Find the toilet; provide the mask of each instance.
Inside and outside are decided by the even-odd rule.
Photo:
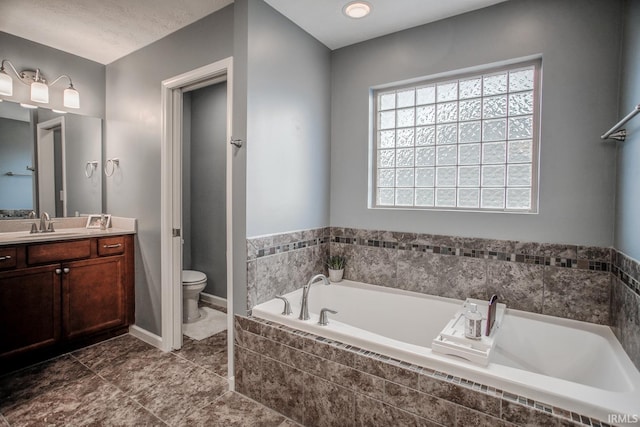
[[[201,314],[198,308],[198,303],[200,292],[202,292],[206,286],[207,278],[205,274],[199,271],[189,270],[182,270],[182,277],[183,303],[183,323],[191,323],[201,319]]]

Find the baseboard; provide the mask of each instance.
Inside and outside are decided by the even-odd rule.
[[[227,308],[227,299],[223,298],[213,295],[202,292],[200,295],[201,300],[210,304],[211,304]]]
[[[162,350],[163,346],[162,345],[162,338],[136,325],[129,326],[129,333],[133,336],[157,348]]]

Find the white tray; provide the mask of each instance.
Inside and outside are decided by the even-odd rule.
[[[454,316],[443,329],[439,335],[432,341],[432,351],[438,353],[460,357],[471,362],[484,366],[488,365],[490,356],[496,342],[506,307],[505,304],[498,303],[496,309],[495,323],[489,336],[484,336],[486,326],[488,306],[488,301],[473,299],[470,298],[464,301],[462,308]],[[481,327],[483,334],[479,340],[470,339],[465,337],[465,319],[464,314],[472,302],[478,306],[478,310],[482,315]]]

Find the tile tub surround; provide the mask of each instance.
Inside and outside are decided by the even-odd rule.
[[[248,308],[300,287],[314,274],[326,271],[324,262],[329,255],[344,255],[347,259],[345,279],[429,294],[462,299],[473,297],[484,299],[495,293],[510,308],[602,324],[610,325],[635,365],[640,369],[640,263],[611,248],[485,239],[336,227],[320,228],[247,239]]]
[[[314,274],[327,272],[324,264],[328,258],[329,252],[330,229],[327,227],[258,237],[247,239],[247,308],[251,309],[255,305],[270,300],[277,295],[287,293],[303,286]]]
[[[608,325],[609,321],[612,249],[607,248],[470,238],[335,227],[331,227],[330,255],[343,255],[348,259],[344,274],[346,279],[440,296],[462,299],[469,297],[487,299],[494,293],[510,308]]]
[[[620,342],[634,364],[640,371],[640,263],[620,252],[616,251],[614,255],[612,273],[611,304],[611,327]]]
[[[399,361],[367,351],[259,319],[235,316],[235,375],[237,391],[307,426],[339,425],[343,426],[402,425],[443,426],[507,426],[534,425],[557,426],[607,426],[608,424],[566,410],[447,374]]]

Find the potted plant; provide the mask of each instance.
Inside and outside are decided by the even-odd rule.
[[[329,273],[329,278],[331,282],[339,282],[342,280],[346,263],[345,257],[337,255],[329,257],[327,264]]]

